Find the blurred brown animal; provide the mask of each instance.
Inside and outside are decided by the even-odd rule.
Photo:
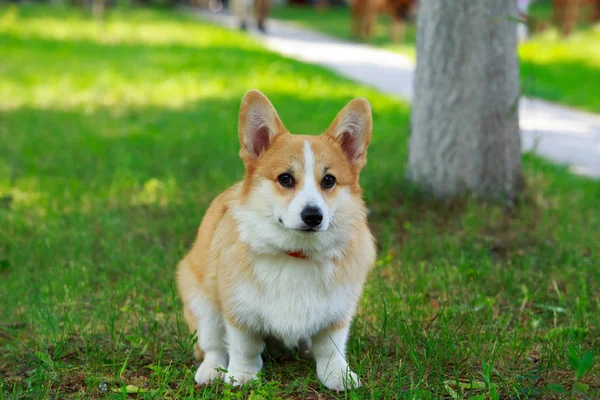
[[[588,19],[590,23],[600,20],[600,0],[553,0],[553,15],[554,23],[561,28],[563,35],[567,36],[572,33],[576,26],[580,16],[580,8],[583,6],[588,8]]]
[[[371,39],[373,25],[376,21],[379,14],[385,12],[391,16],[392,20],[391,37],[393,41],[400,41],[404,38],[405,23],[413,11],[417,1],[415,0],[351,0],[352,26],[352,34],[357,37],[361,37],[367,40]]]

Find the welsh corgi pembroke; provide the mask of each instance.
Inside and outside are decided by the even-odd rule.
[[[269,100],[260,91],[250,91],[243,98],[239,115],[238,132],[241,146],[240,155],[245,167],[245,178],[218,196],[209,207],[200,226],[192,249],[178,265],[177,281],[185,318],[191,332],[197,332],[195,354],[202,362],[194,376],[197,384],[206,384],[219,378],[238,386],[255,379],[263,364],[261,356],[265,337],[274,337],[290,348],[306,343],[315,359],[318,379],[329,389],[336,391],[358,387],[360,383],[356,374],[349,369],[345,352],[350,326],[368,273],[376,258],[374,239],[367,225],[366,208],[361,198],[359,174],[365,163],[372,132],[371,108],[366,99],[355,99],[342,109],[326,132],[319,136],[292,135],[287,131]]]

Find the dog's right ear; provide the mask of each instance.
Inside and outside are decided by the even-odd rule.
[[[271,145],[276,136],[287,132],[284,126],[280,120],[275,109],[269,100],[260,92],[256,90],[252,90],[247,92],[242,100],[239,117],[238,128],[238,133],[241,147],[240,152],[240,156],[245,163],[255,160]]]
[[[353,166],[359,170],[362,169],[366,162],[366,154],[372,135],[372,113],[370,104],[365,98],[359,98],[353,100],[344,107],[338,114],[328,129],[325,134],[331,138],[339,144]]]

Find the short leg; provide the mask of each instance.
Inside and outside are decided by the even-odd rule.
[[[187,306],[184,306],[184,317],[188,325],[190,333],[196,332],[196,337],[198,332],[197,332],[199,324],[198,323],[198,319],[195,314],[191,312]],[[199,346],[198,340],[196,340],[194,344],[194,355],[196,359],[201,360],[205,357]]]
[[[360,38],[362,29],[364,12],[364,8],[360,0],[355,0],[351,5],[351,35],[357,38]]]
[[[243,385],[256,378],[259,371],[261,370],[263,363],[261,355],[264,345],[262,338],[258,333],[239,329],[226,322],[227,341],[228,345],[229,361],[228,371],[225,377],[225,381],[235,386]]]
[[[198,297],[189,302],[190,311],[197,316],[198,322],[198,343],[199,349],[204,355],[204,359],[197,371],[195,377],[195,381],[201,385],[209,383],[217,379],[223,379],[223,371],[227,366],[227,352],[224,339],[225,333],[222,317],[219,311],[211,301]]]
[[[378,15],[377,11],[371,10],[367,10],[364,20],[363,25],[363,38],[367,41],[371,39],[372,34],[373,26],[376,22],[378,17]]]
[[[312,338],[312,351],[316,361],[317,367],[317,375],[320,381],[329,389],[338,392],[348,389],[356,388],[360,386],[360,382],[356,374],[349,369],[346,359],[345,352],[345,348],[349,332],[350,322],[335,330],[329,329],[319,333]]]
[[[247,20],[248,14],[249,4],[248,0],[231,0],[231,9],[237,18],[239,22],[240,29],[245,30],[247,27]]]
[[[404,37],[405,29],[404,21],[401,19],[394,19],[392,22],[392,30],[391,37],[393,42],[399,42],[403,41]]]
[[[255,0],[255,11],[258,29],[263,33],[266,33],[265,22],[269,12],[270,8],[270,0]]]
[[[362,16],[358,15],[356,15],[352,17],[352,26],[351,33],[353,37],[357,38],[361,38],[361,28],[363,23]]]

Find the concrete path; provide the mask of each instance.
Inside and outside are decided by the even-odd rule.
[[[374,87],[385,93],[401,97],[410,101],[412,97],[414,66],[413,61],[401,55],[367,45],[343,41],[280,21],[268,20],[268,35],[263,35],[251,26],[249,33],[265,44],[267,48],[289,57],[324,66],[346,77]],[[600,116],[575,110],[536,99],[526,98],[520,101],[520,124],[522,132],[523,151],[532,151],[556,162],[568,165],[574,173],[600,178]],[[193,10],[198,16],[232,29],[238,29],[237,20],[227,14]]]

